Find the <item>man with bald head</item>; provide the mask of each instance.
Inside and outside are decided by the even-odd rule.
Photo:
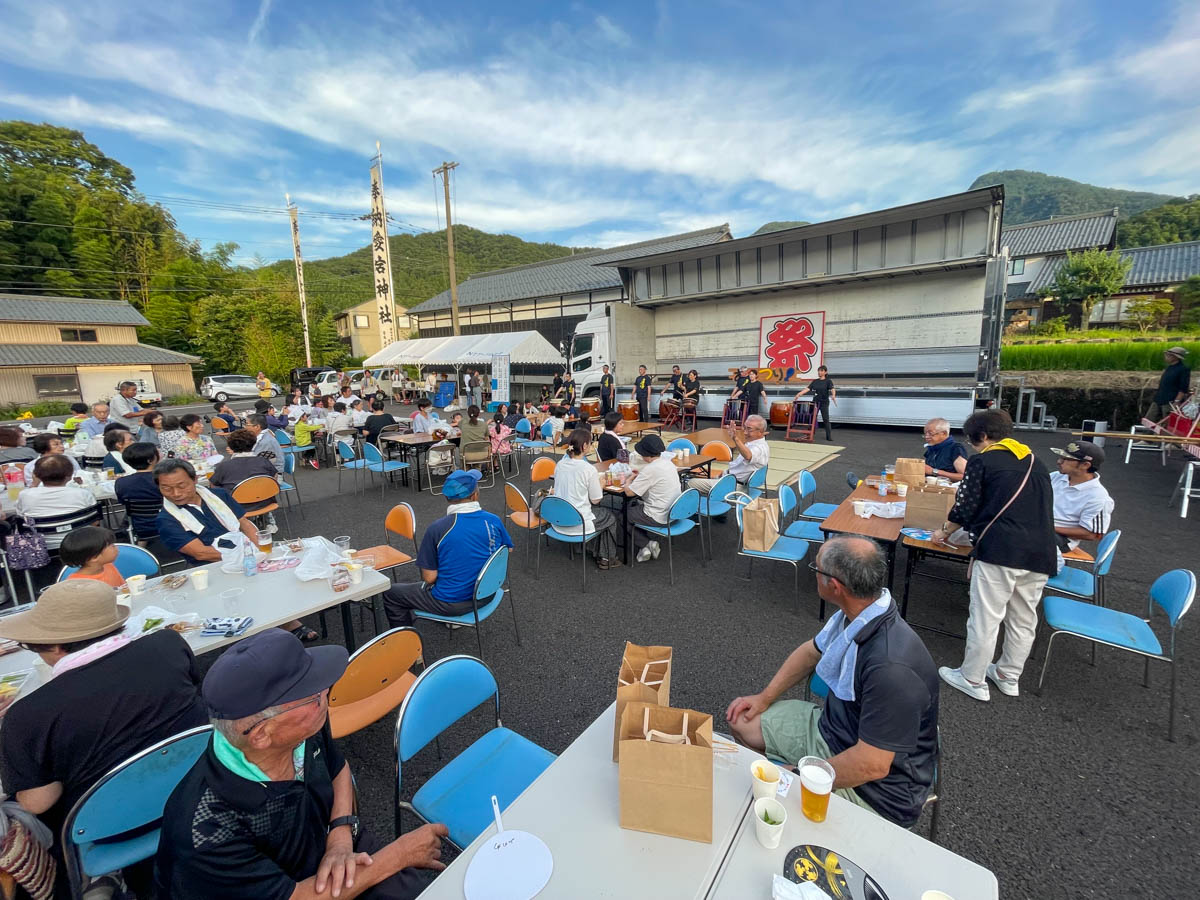
[[[924,428],[925,449],[924,447],[925,471],[926,476],[944,477],[955,483],[962,480],[966,467],[968,454],[964,446],[950,437],[950,425],[945,418],[934,418],[927,422]]]
[[[733,451],[733,459],[726,471],[734,476],[738,486],[737,490],[745,491],[750,478],[760,469],[766,468],[769,463],[769,447],[766,435],[768,426],[766,421],[761,415],[749,415],[745,421],[744,427],[740,433],[732,423],[726,429]],[[708,494],[720,479],[714,478],[690,478],[687,483],[687,487],[696,489],[703,494]]]
[[[873,542],[863,537],[839,536],[822,543],[813,564],[819,595],[837,609],[819,633],[793,651],[762,692],[733,700],[725,715],[735,737],[745,745],[794,765],[806,755],[826,758],[835,770],[835,793],[906,828],[916,823],[933,780],[936,760],[939,686],[936,668],[925,646],[900,615],[886,586],[887,567],[884,552]],[[802,700],[780,699],[786,691],[808,680],[815,672],[830,688],[823,708]]]

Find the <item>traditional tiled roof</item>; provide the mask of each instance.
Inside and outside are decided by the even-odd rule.
[[[202,359],[198,357],[144,344],[71,344],[0,344],[0,366],[69,366],[155,364],[163,365],[201,363]]]
[[[1133,265],[1126,278],[1123,291],[1162,287],[1183,282],[1193,275],[1200,275],[1200,241],[1193,241],[1119,250],[1121,258],[1133,260]],[[1063,257],[1058,259],[1048,260],[1028,287],[1028,294],[1035,294],[1052,283],[1065,261]],[[1015,298],[1010,287],[1008,294],[1009,299]]]
[[[104,324],[142,326],[149,324],[148,320],[127,302],[112,300],[94,300],[74,298],[8,294],[0,294],[0,321],[35,322],[47,322],[69,324]]]
[[[620,287],[621,283],[617,269],[598,268],[595,264],[636,254],[648,254],[678,250],[715,243],[730,237],[729,225],[724,225],[628,245],[591,251],[525,265],[474,275],[458,286],[459,308]],[[450,294],[447,290],[408,310],[409,314],[419,315],[450,308]]]
[[[1096,247],[1109,249],[1113,246],[1118,210],[1114,208],[1108,211],[1071,216],[1067,216],[1003,227],[1001,238],[1001,247],[1007,245],[1012,258],[1046,255]]]

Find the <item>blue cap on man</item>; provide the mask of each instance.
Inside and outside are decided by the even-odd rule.
[[[469,497],[476,492],[479,483],[482,478],[482,471],[474,469],[469,470],[454,470],[446,479],[443,486],[443,494],[449,500],[461,500]]]

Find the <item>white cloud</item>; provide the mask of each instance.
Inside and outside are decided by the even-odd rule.
[[[255,43],[265,26],[273,4],[273,0],[260,0],[259,9],[248,33],[247,42],[251,44]]]
[[[626,32],[604,15],[598,15],[593,22],[603,38],[615,45],[621,47],[628,47],[632,45],[632,40]]]

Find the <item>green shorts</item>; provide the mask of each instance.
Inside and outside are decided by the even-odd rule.
[[[796,700],[782,700],[771,705],[761,716],[761,727],[767,755],[794,767],[804,756],[816,756],[827,760],[833,755],[819,731],[818,724],[822,710],[820,706],[806,701]],[[844,788],[834,791],[837,795],[865,809],[875,811],[854,789]]]

